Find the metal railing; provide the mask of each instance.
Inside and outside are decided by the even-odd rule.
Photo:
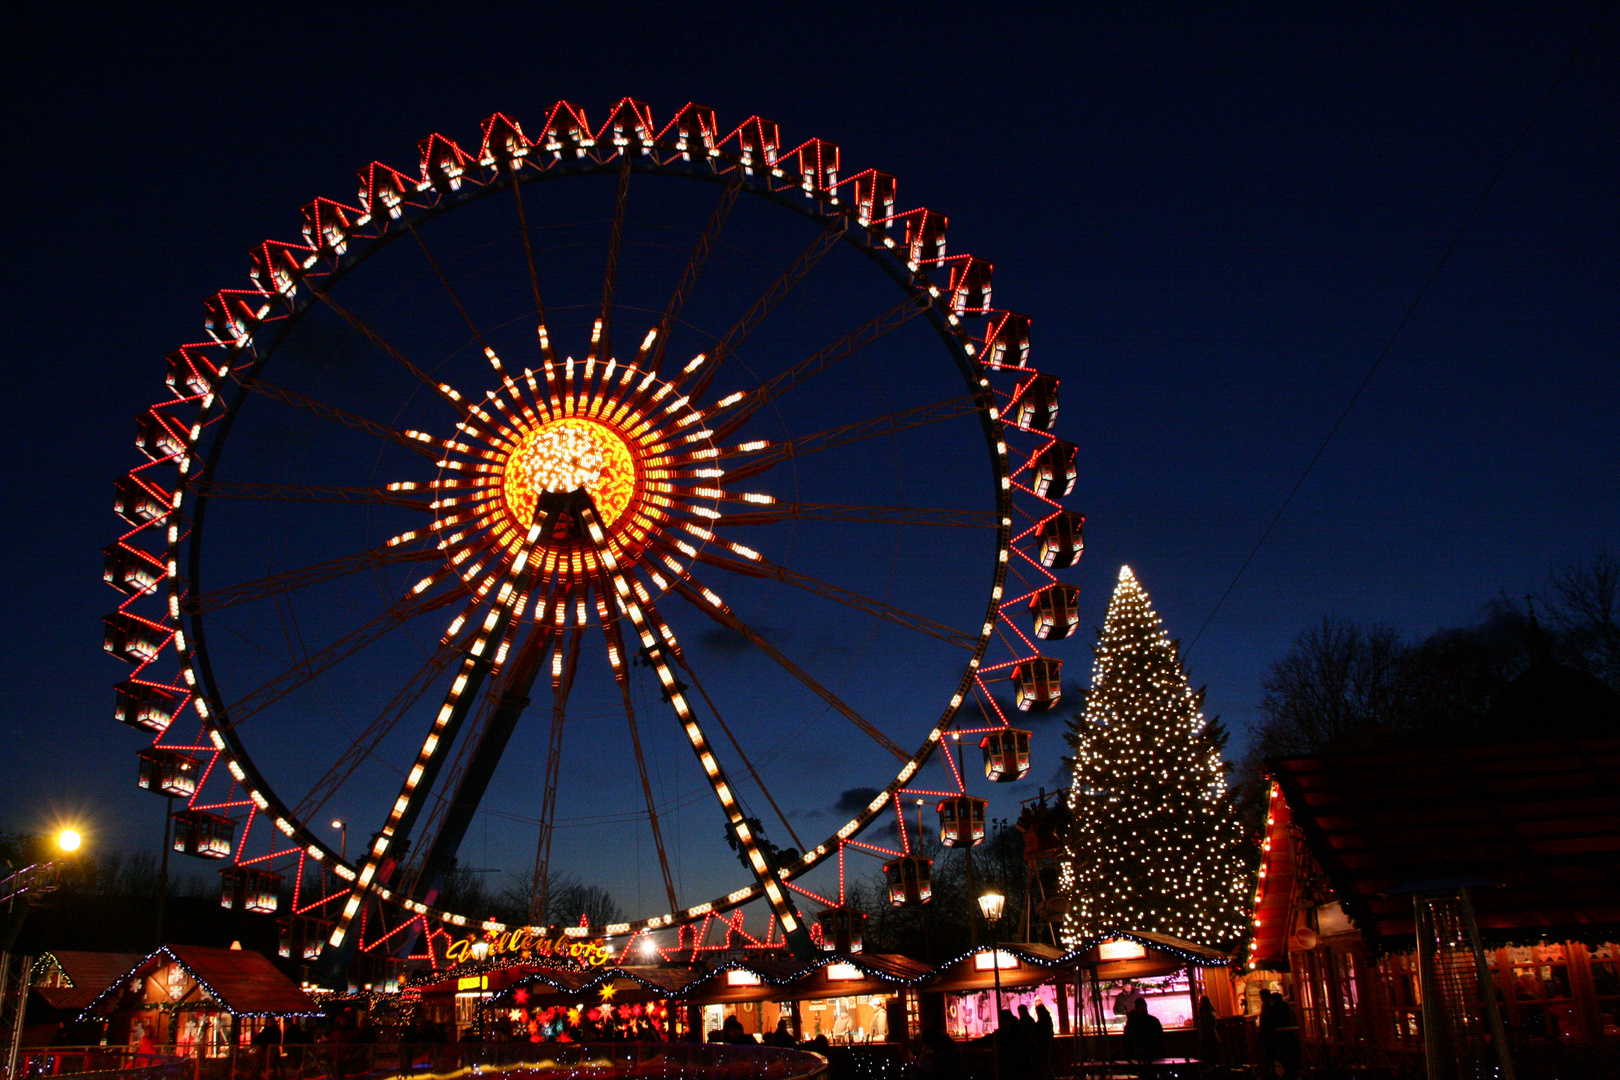
[[[503,1073],[536,1073],[550,1080],[629,1078],[643,1080],[812,1080],[828,1072],[828,1059],[816,1053],[768,1046],[649,1042],[460,1044],[410,1044],[327,1043],[236,1048],[214,1057],[188,1057],[173,1053],[175,1047],[160,1047],[157,1054],[140,1054],[126,1047],[55,1048],[23,1051],[15,1080],[33,1077],[102,1077],[123,1080],[386,1080],[462,1080],[471,1072],[487,1080],[504,1080]]]
[[[174,1054],[144,1053],[125,1047],[82,1047],[24,1048],[18,1053],[15,1080],[28,1077],[118,1077],[122,1080],[195,1080],[196,1062]]]

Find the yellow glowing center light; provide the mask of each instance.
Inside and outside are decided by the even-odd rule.
[[[626,510],[635,492],[636,476],[634,457],[624,439],[612,429],[596,421],[574,417],[550,421],[523,434],[507,460],[502,473],[502,495],[520,527],[525,528],[531,523],[540,492],[566,493],[583,487],[590,495],[605,526],[611,526]]]

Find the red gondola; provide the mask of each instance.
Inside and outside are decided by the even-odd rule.
[[[844,953],[860,952],[863,947],[864,928],[867,918],[866,912],[843,907],[836,907],[821,911],[818,916],[818,922],[821,929],[824,949]]]
[[[120,543],[104,548],[104,581],[120,591],[130,595],[138,595],[149,591],[166,576],[164,564],[160,559],[144,551]]]
[[[1016,688],[1015,702],[1020,711],[1046,711],[1055,707],[1061,699],[1061,678],[1062,660],[1038,656],[1020,662],[1013,667],[1013,678]]]
[[[209,859],[222,859],[230,856],[234,839],[235,822],[228,818],[204,811],[182,810],[173,815],[174,832],[173,850],[186,854]]]
[[[221,906],[228,909],[262,913],[274,913],[278,908],[283,875],[246,867],[232,866],[221,870]]]
[[[1055,424],[1059,409],[1058,379],[1051,375],[1037,374],[1029,377],[1020,383],[1013,396],[1013,423],[1029,430],[1050,431]]]
[[[1036,637],[1041,639],[1058,640],[1068,637],[1078,625],[1077,603],[1080,589],[1073,586],[1054,584],[1039,591],[1030,599],[1029,610],[1033,617],[1033,629]]]
[[[279,955],[286,958],[310,961],[317,959],[335,924],[331,920],[314,918],[307,916],[292,916],[279,926],[278,947]]]
[[[178,690],[125,680],[116,686],[115,718],[120,722],[138,729],[159,732],[166,730],[181,702]]]
[[[1084,516],[1071,512],[1060,512],[1043,523],[1038,534],[1041,540],[1040,559],[1043,566],[1060,570],[1074,565],[1083,552],[1083,534]]]
[[[1030,766],[1029,748],[1031,732],[1021,729],[1005,728],[985,735],[980,745],[983,752],[985,771],[988,779],[999,782],[1009,782],[1021,779],[1028,774]]]
[[[124,611],[116,611],[104,617],[104,647],[107,652],[134,665],[144,664],[158,654],[171,636],[167,629],[156,623]]]
[[[1062,498],[1072,493],[1077,477],[1077,448],[1074,444],[1061,441],[1055,441],[1037,456],[1033,470],[1033,490],[1040,497],[1054,499]]]
[[[919,856],[903,856],[884,865],[891,905],[898,907],[917,905],[929,902],[932,896],[931,875],[932,860]]]
[[[201,773],[201,763],[198,759],[179,751],[157,747],[149,747],[138,752],[140,762],[138,786],[143,789],[179,798],[188,798],[195,793]]]
[[[940,817],[940,840],[944,847],[970,847],[981,843],[985,835],[985,819],[987,800],[964,795],[943,799],[937,806]]]

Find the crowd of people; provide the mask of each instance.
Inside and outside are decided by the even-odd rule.
[[[503,1042],[521,1038],[517,1031],[494,1030],[504,1026],[496,1021],[487,1032],[469,1028],[459,1039],[453,1026],[420,1019],[382,1033],[364,1012],[345,1008],[323,1032],[304,1022],[266,1022],[252,1037],[264,1080],[276,1080],[298,1072],[281,1068],[284,1061],[312,1053],[333,1064],[333,1075],[357,1075],[367,1045],[380,1042],[423,1045],[458,1042]],[[970,1043],[959,1043],[941,1029],[926,1030],[916,1051],[919,1076],[927,1080],[967,1080],[969,1058],[994,1055],[1003,1077],[1038,1080],[1054,1076],[1056,1024],[1043,1001],[1031,1012],[1027,1004],[1000,1011],[998,1029]],[[1260,1064],[1269,1073],[1291,1080],[1299,1075],[1301,1057],[1297,1022],[1291,1007],[1279,992],[1263,991],[1257,1029]],[[560,1009],[555,1012],[568,1021],[549,1038],[564,1042],[663,1041],[663,1031],[641,1010],[599,1015],[596,1010]],[[1147,1000],[1138,993],[1115,1004],[1125,1011],[1121,1046],[1123,1059],[1145,1067],[1165,1056],[1164,1025],[1150,1013]],[[734,1045],[758,1045],[826,1052],[833,1048],[825,1034],[803,1042],[796,1039],[785,1016],[767,1034],[751,1035],[736,1015],[729,1015],[718,1030],[688,1033],[687,1040]],[[1200,1000],[1196,1018],[1198,1059],[1219,1062],[1225,1057],[1214,1007],[1207,995]]]

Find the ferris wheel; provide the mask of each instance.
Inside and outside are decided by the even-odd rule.
[[[206,301],[207,337],[168,355],[168,396],[137,417],[142,462],[116,482],[115,509],[129,527],[105,552],[105,579],[126,597],[105,620],[105,650],[134,668],[116,687],[116,718],[146,735],[139,783],[171,799],[174,850],[222,863],[223,902],[284,917],[283,952],[340,966],[357,952],[434,957],[449,939],[515,930],[444,892],[460,857],[524,844],[532,924],[545,924],[558,880],[646,871],[640,911],[567,931],[623,945],[763,900],[779,940],[800,953],[846,932],[844,857],[862,852],[883,861],[892,903],[927,902],[930,876],[908,808],[933,802],[946,847],[983,840],[986,800],[969,786],[1022,779],[1030,770],[1029,732],[1015,718],[1059,703],[1062,662],[1043,650],[1075,629],[1077,589],[1055,577],[1081,555],[1083,517],[1061,505],[1076,483],[1076,447],[1055,438],[1059,380],[1030,366],[1030,318],[992,304],[992,263],[947,250],[944,214],[898,208],[894,176],[841,170],[838,146],[815,138],[787,150],[774,123],[753,116],[726,134],[712,111],[690,103],[660,126],[647,105],[625,98],[593,129],[578,106],[556,103],[533,136],[504,114],[486,119],[476,153],[437,133],[422,141],[415,171],[366,165],[354,205],[319,197],[304,207],[302,237],[253,249],[249,284]],[[731,873],[734,888],[693,893],[682,867],[706,882]],[[961,748],[978,745],[984,780],[970,778]],[[799,913],[806,899],[826,909],[817,923]]]

